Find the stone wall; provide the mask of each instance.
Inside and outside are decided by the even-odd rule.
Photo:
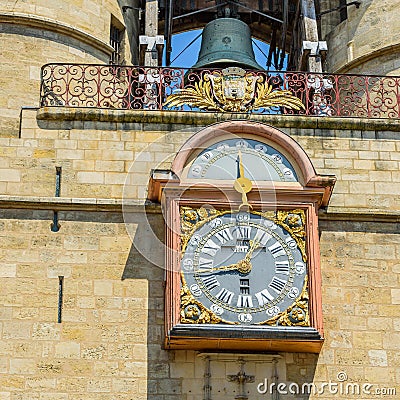
[[[398,33],[399,8],[400,2],[396,0],[363,0],[358,10],[355,6],[348,7],[348,19],[339,23],[337,12],[322,16],[322,40],[328,40],[327,72],[354,73],[386,75],[400,75],[400,64],[397,57],[400,41]],[[320,10],[325,10],[337,7],[339,2],[331,2],[323,1]]]
[[[0,177],[2,193],[12,195],[54,196],[56,167],[62,167],[62,179],[61,196],[72,198],[102,198],[121,199],[125,188],[125,195],[137,200],[144,200],[151,168],[169,168],[176,152],[191,135],[205,126],[201,117],[191,125],[187,123],[163,125],[154,121],[140,122],[141,112],[136,122],[124,122],[117,118],[125,113],[134,117],[136,111],[109,111],[107,115],[110,121],[89,121],[90,110],[86,120],[63,120],[68,116],[59,114],[60,109],[50,109],[44,113],[39,112],[45,119],[36,120],[36,111],[25,111],[20,138],[1,138],[2,154]],[[331,127],[315,128],[316,120],[307,125],[307,118],[288,117],[285,121],[273,117],[259,116],[253,119],[272,124],[294,138],[304,148],[319,174],[334,174],[338,179],[330,205],[330,209],[348,209],[381,212],[399,210],[400,185],[392,184],[400,181],[400,145],[395,131],[384,130],[385,123],[364,120],[352,126],[342,120],[335,122],[333,117]],[[290,127],[290,120],[295,126],[303,123],[304,127]],[[156,113],[161,118],[166,112]],[[69,117],[76,114],[73,108]],[[289,127],[278,127],[285,124]]]
[[[137,22],[131,14],[122,13],[121,7],[116,0],[80,0],[58,1],[36,0],[27,2],[6,0],[0,3],[0,40],[2,44],[2,50],[0,54],[0,85],[3,95],[0,100],[0,110],[2,117],[0,123],[0,137],[17,136],[18,132],[21,106],[39,106],[40,80],[40,70],[42,65],[48,63],[93,63],[108,64],[113,48],[109,45],[110,39],[110,26],[112,17],[117,21],[122,29],[126,28],[128,32],[124,41],[122,51],[126,63],[130,63],[132,58],[130,49],[133,38],[138,33],[133,31],[138,29]],[[136,50],[138,44],[132,43]]]
[[[123,272],[133,261],[129,258],[131,243],[119,213],[92,213],[72,212],[60,213],[60,231],[56,233],[50,231],[49,211],[17,210],[2,210],[1,215],[1,245],[2,263],[0,269],[1,326],[2,330],[0,349],[1,370],[0,381],[0,399],[115,399],[117,394],[120,399],[146,399],[147,356],[149,305],[148,295],[149,283],[145,277],[122,280]],[[58,323],[58,306],[59,276],[64,276],[62,323]]]
[[[25,110],[20,138],[0,138],[0,202],[0,400],[116,400],[173,400],[198,400],[202,394],[206,361],[191,351],[163,351],[162,346],[164,320],[163,269],[146,259],[146,254],[156,253],[162,267],[163,249],[148,238],[153,231],[161,241],[164,235],[162,214],[157,206],[148,206],[145,221],[143,205],[150,168],[169,167],[175,153],[192,133],[209,124],[208,116],[190,116],[192,122],[178,123],[172,113],[149,114],[147,120],[125,111],[125,120],[121,120],[117,111],[107,113],[108,121],[90,121],[89,117],[73,118],[61,117],[56,109],[37,119],[36,111]],[[342,371],[353,384],[374,384],[373,389],[394,388],[400,393],[400,319],[398,311],[400,302],[400,241],[398,217],[399,207],[399,144],[396,138],[396,124],[384,132],[379,121],[361,125],[327,120],[325,128],[312,127],[313,122],[305,118],[263,116],[264,121],[293,136],[309,155],[318,173],[335,174],[338,179],[329,210],[320,214],[325,341],[320,357],[308,354],[280,354],[276,375],[279,382],[309,383],[340,382]],[[238,372],[238,363],[219,363],[211,361],[212,399],[231,399],[237,389],[234,383],[226,382],[226,375]],[[257,385],[274,375],[270,360],[263,366],[251,359],[246,365],[246,372],[256,375],[256,382],[247,386],[254,400],[262,400],[270,397],[256,392]],[[126,176],[130,184],[124,198],[133,204],[128,224],[121,203]],[[58,323],[59,276],[64,276],[62,322]],[[333,395],[326,390],[321,396],[295,395],[286,398],[321,398],[349,399],[347,394]],[[55,197],[55,166],[62,167],[60,199]],[[54,210],[58,210],[59,231],[51,232]],[[141,254],[136,248],[146,244],[148,250]],[[156,122],[156,118],[169,118],[169,123]]]
[[[60,24],[66,24],[72,26],[96,37],[106,43],[109,43],[109,32],[111,13],[123,22],[122,12],[118,2],[114,0],[72,0],[62,1],[32,0],[28,2],[24,1],[5,0],[0,3],[0,13],[11,13],[15,15],[26,15],[28,16],[54,20]]]

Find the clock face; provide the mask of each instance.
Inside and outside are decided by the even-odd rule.
[[[188,171],[188,178],[197,179],[207,179],[230,180],[234,179],[238,177],[238,153],[241,152],[242,156],[245,176],[254,181],[298,182],[298,180],[295,170],[287,158],[273,147],[259,141],[251,139],[237,139],[227,139],[214,144],[201,152],[192,163]]]
[[[181,262],[183,280],[192,296],[206,308],[226,322],[240,324],[258,324],[263,323],[284,311],[293,304],[302,292],[306,277],[306,264],[296,241],[283,226],[255,212],[238,212],[236,213],[221,213],[212,218],[195,230],[188,241]]]

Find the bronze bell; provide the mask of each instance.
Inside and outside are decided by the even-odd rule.
[[[264,69],[256,62],[251,39],[251,34],[249,26],[241,20],[232,18],[219,18],[208,23],[203,30],[201,47],[198,59],[196,63],[192,68],[203,68],[207,67],[216,68],[225,68],[231,66],[240,67],[244,69],[249,69],[262,70]]]

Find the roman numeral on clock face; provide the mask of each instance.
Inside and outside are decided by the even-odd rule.
[[[232,299],[233,299],[234,293],[224,288],[222,288],[218,294],[215,297],[221,301],[226,303],[229,304],[231,303]]]
[[[237,239],[242,240],[250,240],[251,232],[251,227],[247,226],[238,226],[237,225],[236,230]]]
[[[278,258],[277,257],[286,255],[285,251],[280,243],[277,241],[272,245],[268,247],[269,250],[274,258]]]
[[[278,274],[282,274],[289,275],[289,261],[275,261],[275,273]]]
[[[240,295],[238,296],[237,307],[246,308],[254,307],[253,306],[252,295]]]
[[[212,269],[213,265],[213,260],[211,260],[204,258],[201,257],[200,256],[198,266],[199,264],[199,269]]]
[[[254,241],[259,243],[264,246],[265,246],[272,236],[268,233],[265,231],[261,229],[257,229],[256,236],[255,234]]]
[[[208,254],[213,257],[215,256],[218,250],[220,250],[220,246],[218,245],[210,239],[209,239],[204,246],[202,250],[202,252]]]
[[[273,278],[270,284],[269,283],[269,287],[278,293],[280,293],[284,288],[286,284],[286,281],[276,277],[273,277]]]
[[[262,306],[267,303],[273,300],[274,298],[275,297],[271,295],[267,289],[263,289],[263,290],[257,293],[255,293],[255,295],[259,304],[259,306]]]
[[[220,286],[220,284],[216,278],[215,276],[207,276],[209,277],[204,277],[202,280],[204,284],[207,288],[210,291],[215,288]]]
[[[215,236],[218,239],[222,245],[229,241],[233,239],[233,237],[231,233],[229,228],[226,228],[216,233]]]

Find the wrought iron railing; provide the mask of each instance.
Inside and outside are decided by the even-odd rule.
[[[400,118],[400,77],[384,76],[323,74],[300,72],[242,71],[236,69],[228,71],[199,69],[195,70],[178,68],[67,64],[48,64],[42,67],[41,78],[41,106],[89,107],[96,108],[119,109],[176,110],[249,112],[267,114],[288,114],[318,116],[380,118]]]

